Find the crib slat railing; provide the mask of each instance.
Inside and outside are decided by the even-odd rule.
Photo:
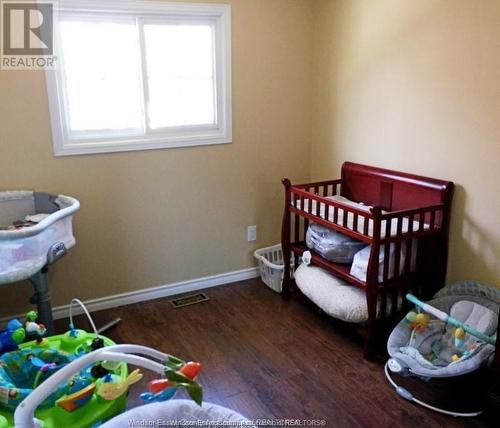
[[[355,213],[353,215],[353,230],[358,231],[358,221],[359,215]]]
[[[336,185],[341,184],[342,180],[341,179],[338,179],[334,180],[329,180],[313,182],[310,183],[296,184],[293,185],[293,188],[298,189],[304,189],[308,187],[312,187],[317,186],[325,188],[331,185]]]
[[[333,200],[323,196],[317,195],[312,192],[308,192],[307,190],[295,188],[295,186],[292,186],[291,189],[292,194],[297,195],[299,199],[305,198],[305,199],[323,203],[331,206],[332,207],[336,207],[342,210],[347,211],[351,213],[355,213],[361,216],[366,217],[373,218],[372,212],[358,209],[350,205],[345,204],[339,201]]]
[[[414,238],[408,238],[406,241],[406,252],[404,272],[404,277],[409,278],[412,268],[412,259],[413,255],[412,252],[414,244]],[[413,235],[414,219],[414,215],[410,215],[408,218],[408,234],[410,237]]]
[[[300,238],[300,216],[296,215],[294,217],[294,238],[295,242],[298,242]],[[299,199],[298,195],[292,192],[294,204],[296,206]],[[301,206],[303,206],[302,200],[301,202]]]
[[[401,278],[401,270],[402,242],[403,241],[399,240],[394,243],[395,249],[394,248],[395,253],[394,258],[394,277],[396,281]],[[391,296],[391,315],[394,315],[396,313],[398,301],[398,292],[394,292]],[[403,217],[398,217],[397,222],[397,233],[396,231],[397,236],[402,236],[402,231]]]
[[[389,270],[390,252],[390,243],[388,243],[383,245],[384,251],[383,275],[383,282],[387,282],[389,278],[390,274]],[[385,236],[390,236],[391,224],[391,222],[387,221],[386,223]]]
[[[365,242],[371,242],[372,238],[369,234],[368,223],[373,217],[371,212],[363,211],[337,201],[326,198],[317,194],[314,186],[309,187],[305,186],[300,190],[291,185],[290,191],[293,195],[289,209],[297,215],[305,217],[309,220],[323,225],[329,228],[340,231],[354,238],[359,239]],[[359,224],[362,217],[365,227],[360,231]],[[337,191],[339,187],[337,183],[332,190]],[[322,192],[318,186],[318,193]],[[330,220],[331,213],[333,218]],[[352,220],[351,224],[348,223]]]
[[[415,209],[386,213],[382,215],[382,221],[391,222],[398,222],[403,219],[405,219],[407,223],[406,231],[401,230],[401,233],[398,231],[390,237],[387,232],[381,241],[384,244],[391,242],[395,243],[402,240],[405,240],[410,237],[417,238],[433,235],[440,232],[441,228],[440,224],[437,222],[437,218],[442,214],[443,206],[441,205],[437,205],[435,206],[425,207],[421,209]],[[418,227],[415,229],[415,223],[418,223]],[[428,222],[424,221],[428,218]]]

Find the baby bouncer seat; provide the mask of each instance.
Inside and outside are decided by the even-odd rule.
[[[426,303],[420,302],[412,296],[407,297],[419,307],[420,313],[411,312],[395,328],[389,337],[387,347],[390,358],[385,367],[386,376],[398,394],[407,399],[435,411],[456,416],[475,416],[481,413],[481,403],[488,381],[488,366],[492,363],[494,356],[500,301],[500,290],[471,281],[464,281],[444,288],[438,292],[432,300]],[[429,396],[433,404],[425,401]],[[414,377],[414,381],[409,381],[407,377]],[[447,410],[440,403],[446,403]]]

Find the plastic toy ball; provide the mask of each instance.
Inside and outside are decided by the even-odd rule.
[[[38,318],[38,313],[35,311],[29,311],[26,315],[26,321],[29,322],[36,322],[36,321]]]
[[[429,325],[430,321],[430,316],[427,314],[423,313],[419,313],[416,318],[416,323],[418,323],[421,328],[425,328]]]
[[[411,311],[406,315],[405,320],[406,322],[410,324],[410,328],[411,328],[417,331],[420,331],[424,329],[428,326],[430,322],[430,318],[428,314],[422,313],[418,313]]]
[[[412,311],[407,314],[405,320],[411,323],[412,323],[416,321],[417,317],[417,313]]]

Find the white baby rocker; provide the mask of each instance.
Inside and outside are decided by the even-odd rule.
[[[47,277],[48,266],[54,263],[67,253],[75,244],[72,228],[72,220],[73,216],[80,206],[79,201],[71,197],[60,195],[54,195],[29,191],[2,191],[0,195],[0,285],[28,280],[33,284],[35,291],[30,303],[36,304],[40,321],[47,329],[48,334],[53,334],[53,321]]]

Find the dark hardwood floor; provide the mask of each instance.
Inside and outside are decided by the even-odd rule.
[[[384,356],[373,362],[362,359],[362,339],[340,323],[320,313],[301,296],[295,295],[287,302],[256,279],[203,291],[211,301],[176,309],[165,299],[122,307],[93,314],[98,326],[115,317],[120,317],[124,320],[106,334],[118,343],[135,343],[154,347],[185,359],[199,361],[205,364],[199,380],[204,386],[205,400],[231,408],[250,418],[280,419],[284,418],[325,420],[328,426],[341,427],[480,427],[489,426],[485,418],[459,419],[437,414],[412,404],[400,398],[388,384],[383,373]],[[145,390],[145,383],[154,377],[146,371],[144,380],[133,386],[129,398],[129,406],[140,405],[139,394]],[[57,321],[60,333],[67,328],[67,321]],[[83,318],[78,317],[77,326],[87,327]]]

